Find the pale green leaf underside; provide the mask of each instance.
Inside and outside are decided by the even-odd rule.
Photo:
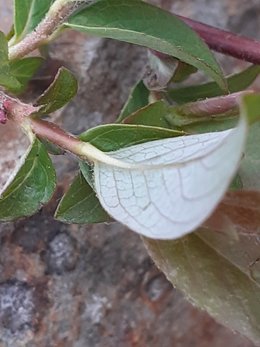
[[[29,216],[38,210],[41,206],[49,201],[54,191],[56,183],[55,172],[51,161],[43,145],[39,140],[35,139],[31,145],[27,152],[21,160],[21,162],[13,174],[3,190],[0,199],[0,221],[7,221],[22,217]]]
[[[205,43],[200,39],[198,35],[194,32],[178,18],[171,14],[158,8],[139,0],[102,0],[72,16],[65,25],[74,29],[95,35],[119,40],[147,47],[175,57],[202,70],[216,81],[223,90],[227,90],[226,85],[222,72],[213,55]]]
[[[145,236],[157,239],[174,239],[182,236],[196,229],[212,212],[223,196],[231,181],[238,167],[246,139],[246,120],[242,117],[238,125],[235,129],[219,132],[184,136],[148,142],[107,153],[111,157],[129,165],[128,169],[106,164],[98,161],[94,167],[95,189],[102,206],[113,218],[126,225],[133,230]]]
[[[68,191],[64,196],[56,212],[56,218],[67,223],[99,223],[111,220],[100,204],[93,189],[93,184],[92,169],[86,162],[80,162],[81,175],[77,176]],[[98,148],[103,151],[109,151],[118,149],[147,141],[157,140],[163,138],[167,138],[175,136],[181,136],[181,132],[174,131],[160,128],[156,128],[144,126],[112,124],[110,125],[104,125],[91,129],[80,135],[80,139],[84,141],[89,142]]]

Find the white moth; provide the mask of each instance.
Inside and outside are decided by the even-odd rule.
[[[238,125],[235,129],[218,132],[177,137],[149,142],[107,153],[111,159],[111,165],[100,161],[95,162],[94,171],[96,193],[103,207],[111,216],[139,234],[156,239],[176,239],[194,230],[204,222],[213,211],[224,195],[238,167],[245,144],[247,129],[246,121],[242,116]]]

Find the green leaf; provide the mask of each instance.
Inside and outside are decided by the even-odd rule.
[[[238,114],[234,116],[226,115],[215,117],[211,116],[211,118],[207,117],[196,116],[190,117],[185,117],[181,114],[178,113],[178,107],[174,106],[168,106],[165,102],[161,100],[150,104],[142,108],[125,118],[123,121],[126,124],[134,124],[150,126],[160,127],[168,129],[177,129],[186,133],[193,134],[226,130],[231,128],[235,126],[237,122]]]
[[[55,214],[55,218],[63,222],[70,223],[84,224],[89,223],[99,223],[111,221],[111,219],[103,209],[100,204],[93,189],[89,185],[84,178],[82,174],[79,174],[75,179],[71,185],[67,193],[63,197],[57,209]]]
[[[172,82],[177,83],[183,82],[185,80],[192,74],[196,73],[197,71],[198,70],[194,67],[188,64],[181,62],[180,61],[172,79]]]
[[[26,88],[28,83],[38,70],[42,64],[44,60],[43,58],[39,57],[30,57],[19,60],[10,62],[10,66],[12,75],[17,78],[17,79],[20,83],[21,84],[19,88],[15,89],[14,92],[19,93],[23,92]]]
[[[94,190],[94,184],[93,173],[93,169],[92,165],[87,163],[83,161],[80,161],[79,164],[80,170],[83,176],[90,187]]]
[[[36,102],[36,106],[42,106],[39,112],[41,114],[46,114],[51,113],[59,109],[65,105],[76,95],[77,91],[77,81],[70,71],[63,67],[59,69],[59,70],[53,82],[49,87],[39,98]]]
[[[149,104],[149,95],[150,93],[148,89],[147,89],[142,81],[139,81],[134,87],[130,93],[129,97],[120,114],[116,122],[119,123],[123,122],[124,119],[131,114],[135,112],[139,109]]]
[[[260,94],[254,94],[250,95],[246,95],[243,99],[243,106],[249,118],[249,121],[253,123],[254,121],[259,120],[250,126],[247,142],[246,149],[243,156],[243,159],[240,166],[239,173],[244,189],[260,190],[260,126],[260,121],[259,123],[260,115]]]
[[[14,0],[14,28],[15,32],[14,43],[20,41],[24,36],[32,31],[40,22],[45,16],[54,0]]]
[[[227,90],[225,81],[222,72],[213,55],[206,44],[200,39],[198,35],[179,19],[175,16],[158,8],[139,0],[105,0],[99,1],[71,17],[66,25],[74,29],[98,36],[120,40],[150,48],[177,58],[203,71],[214,79],[223,90]]]
[[[250,127],[250,128],[247,140],[247,144],[240,167],[238,172],[244,189],[260,190],[260,150],[259,152],[260,144],[260,122],[258,122]]]
[[[78,137],[85,142],[89,142],[93,145],[99,149],[103,151],[115,151],[115,150],[150,141],[184,135],[183,132],[166,129],[157,127],[153,127],[138,125],[109,124],[100,126],[90,129],[83,133]]]
[[[55,171],[51,161],[44,147],[39,140],[35,139],[22,159],[17,171],[11,176],[9,181],[2,192],[0,200],[0,221],[9,221],[14,219],[31,215],[41,208],[41,206],[49,201],[52,196],[55,189]]]
[[[41,142],[45,147],[45,148],[49,154],[56,155],[64,155],[65,153],[65,151],[56,145],[49,141],[45,139],[41,138],[40,140]]]
[[[5,36],[1,31],[0,33],[0,85],[8,89],[15,89],[20,87],[20,84],[18,80],[12,75],[9,63],[8,54],[8,46],[7,41]]]
[[[176,241],[162,241],[146,239],[144,241],[149,253],[156,264],[164,273],[174,286],[183,291],[188,299],[194,304],[205,310],[218,321],[232,329],[246,336],[258,344],[260,339],[260,290],[259,286],[238,268],[201,238],[194,233]]]
[[[124,119],[123,122],[126,124],[134,124],[150,126],[166,128],[172,128],[171,124],[167,121],[167,116],[171,116],[171,107],[168,105],[163,101],[157,101],[142,108],[133,113]]]
[[[223,92],[216,83],[212,82],[203,84],[173,89],[168,92],[169,97],[176,102],[182,104],[188,102],[196,101],[200,99],[204,99],[218,96],[223,95]],[[241,72],[233,75],[227,78],[228,90],[232,93],[240,91],[245,89],[251,85],[260,73],[260,66],[256,65],[253,65]]]

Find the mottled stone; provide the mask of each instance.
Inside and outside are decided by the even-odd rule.
[[[34,316],[36,308],[34,301],[33,289],[27,283],[18,281],[10,281],[0,284],[0,322],[3,327],[9,331],[14,334],[21,331],[22,332],[32,328],[34,324]]]
[[[44,258],[47,266],[47,273],[53,274],[51,273],[62,274],[74,270],[78,259],[77,248],[76,241],[69,234],[65,233],[58,233],[48,244],[46,253]]]

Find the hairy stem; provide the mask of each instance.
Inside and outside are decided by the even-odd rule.
[[[203,40],[207,43],[210,48],[218,52],[228,55],[256,64],[260,64],[260,42],[258,41],[207,25],[182,16],[177,16],[182,20],[200,35]],[[93,0],[84,0],[80,1],[72,0],[56,0],[52,6],[44,19],[37,27],[34,31],[29,34],[20,42],[15,45],[10,47],[9,52],[9,58],[12,60],[22,57],[30,53],[39,47],[47,41],[64,21],[72,14],[76,7],[82,4],[89,4],[93,3]]]
[[[239,100],[243,95],[253,93],[252,89],[251,90],[243,91],[224,96],[217,97],[203,100],[194,102],[188,103],[182,106],[177,107],[177,112],[183,116],[209,117],[212,115],[216,116],[219,115],[221,116],[228,112],[238,111],[239,107]]]
[[[48,39],[59,27],[73,12],[80,2],[72,1],[60,0],[56,0],[51,7],[45,18],[40,22],[34,31],[30,33],[21,41],[13,46],[9,47],[9,59],[14,60],[25,56],[33,51],[45,43]]]
[[[236,58],[250,62],[254,64],[260,64],[260,41],[255,40],[242,36],[223,30],[201,23],[182,16],[177,16],[182,20],[200,35],[210,48],[218,52],[235,57]]]

